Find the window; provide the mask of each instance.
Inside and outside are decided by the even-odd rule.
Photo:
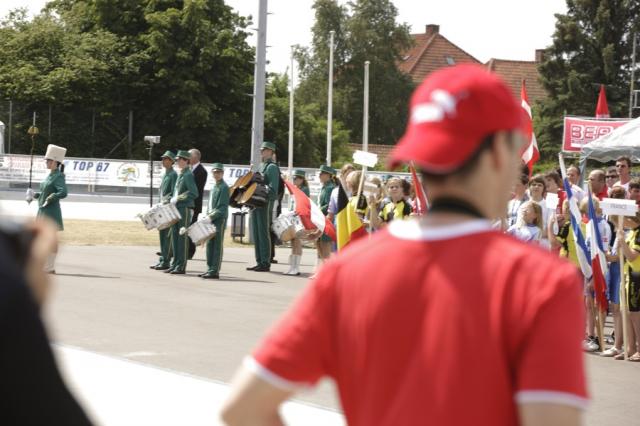
[[[445,55],[445,60],[447,64],[451,66],[455,65],[455,61],[452,57],[447,55],[446,57]]]

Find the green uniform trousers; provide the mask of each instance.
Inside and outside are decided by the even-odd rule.
[[[206,245],[206,257],[208,269],[206,272],[218,274],[220,270],[223,256],[223,246],[224,234],[226,226],[226,219],[212,222],[216,229],[216,233],[215,237],[208,241]]]
[[[172,227],[170,227],[159,231],[160,247],[160,251],[161,255],[159,259],[158,265],[165,266],[170,266],[172,254],[171,240],[171,231]]]
[[[274,201],[269,201],[267,206],[255,208],[251,213],[251,234],[254,244],[256,262],[258,266],[266,267],[270,267],[271,253],[271,245],[270,228],[272,220],[271,218]]]
[[[180,229],[183,227],[188,228],[190,224],[193,211],[193,209],[184,207],[178,209],[181,216],[181,219],[171,227],[171,234],[173,255],[173,259],[171,265],[171,270],[185,271],[187,262],[188,240],[187,234],[180,235]]]

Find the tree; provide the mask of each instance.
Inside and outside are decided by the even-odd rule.
[[[294,165],[300,167],[317,167],[324,162],[326,151],[326,130],[327,122],[322,110],[317,103],[304,103],[296,99],[294,117]],[[265,140],[276,142],[278,161],[282,167],[286,165],[288,160],[289,96],[289,77],[285,74],[272,74],[269,79],[265,95]],[[339,161],[346,159],[349,134],[340,122],[333,121],[333,141],[332,152],[335,159]]]
[[[297,56],[303,80],[300,84],[300,97],[307,103],[315,103],[326,111],[327,100],[317,94],[326,92],[327,87],[329,31],[335,31],[334,79],[334,116],[338,122],[342,122],[351,135],[351,141],[358,143],[362,140],[364,61],[370,61],[370,143],[393,144],[399,139],[406,125],[408,100],[414,87],[410,78],[398,70],[396,65],[400,57],[400,53],[408,48],[412,43],[407,24],[396,24],[397,10],[390,0],[358,0],[341,7],[336,0],[316,0],[314,4],[315,14],[315,23],[312,30],[312,46],[307,49],[299,49]]]
[[[124,156],[128,153],[121,141],[126,140],[129,110],[134,112],[134,140],[141,141],[144,134],[160,134],[166,148],[187,148],[197,145],[206,161],[240,162],[248,160],[250,132],[253,51],[246,42],[248,21],[237,14],[221,0],[56,0],[48,3],[45,12],[28,22],[24,13],[16,12],[0,25],[0,46],[6,54],[0,67],[0,93],[30,109],[51,105],[56,109],[56,134],[69,149],[69,155],[85,156],[94,150],[96,155]],[[92,115],[98,119],[99,135],[90,142],[88,136]],[[144,143],[134,143],[133,155],[139,159],[146,156]]]
[[[632,32],[640,30],[640,0],[567,0],[567,14],[556,14],[557,21],[552,45],[545,50],[545,58],[539,69],[542,82],[549,96],[537,105],[538,112],[535,116],[535,125],[542,156],[548,159],[559,151],[563,125],[562,121],[564,114],[574,115],[593,116],[597,100],[599,84],[605,84],[612,117],[625,117],[627,114],[632,45],[630,41]]]

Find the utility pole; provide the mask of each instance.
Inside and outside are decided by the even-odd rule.
[[[250,162],[253,167],[257,167],[260,162],[260,146],[264,138],[264,110],[265,96],[266,52],[267,11],[267,0],[259,0],[259,6],[256,53],[256,58],[254,78],[253,110],[252,123],[251,155]]]
[[[636,39],[637,34],[634,32],[632,35],[632,41],[633,45],[632,50],[632,56],[631,77],[630,86],[629,109],[629,118],[633,118],[632,112],[633,112],[634,85],[635,76],[636,58],[636,51],[637,37]]]
[[[291,178],[293,170],[294,137],[294,70],[294,56],[293,54],[294,50],[292,45],[291,50],[290,90],[289,126],[288,145],[288,172],[289,178]]]
[[[335,31],[330,31],[329,56],[329,65],[328,88],[328,98],[327,121],[327,141],[326,164],[327,166],[331,166],[332,156],[331,157],[332,145],[332,112],[333,90],[333,63],[334,43],[334,39]]]

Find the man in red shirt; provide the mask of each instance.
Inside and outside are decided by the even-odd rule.
[[[476,65],[460,65],[433,72],[413,93],[407,130],[391,155],[391,166],[412,161],[421,169],[431,202],[430,213],[420,218],[394,222],[368,240],[358,241],[327,262],[294,305],[244,362],[222,411],[222,419],[229,425],[281,424],[277,407],[297,390],[313,385],[324,376],[334,378],[348,425],[573,426],[581,423],[581,411],[587,400],[581,345],[583,334],[582,284],[574,267],[547,251],[526,245],[492,228],[491,218],[502,216],[520,167],[519,152],[525,140],[521,132],[521,108],[505,84],[497,76]]]

